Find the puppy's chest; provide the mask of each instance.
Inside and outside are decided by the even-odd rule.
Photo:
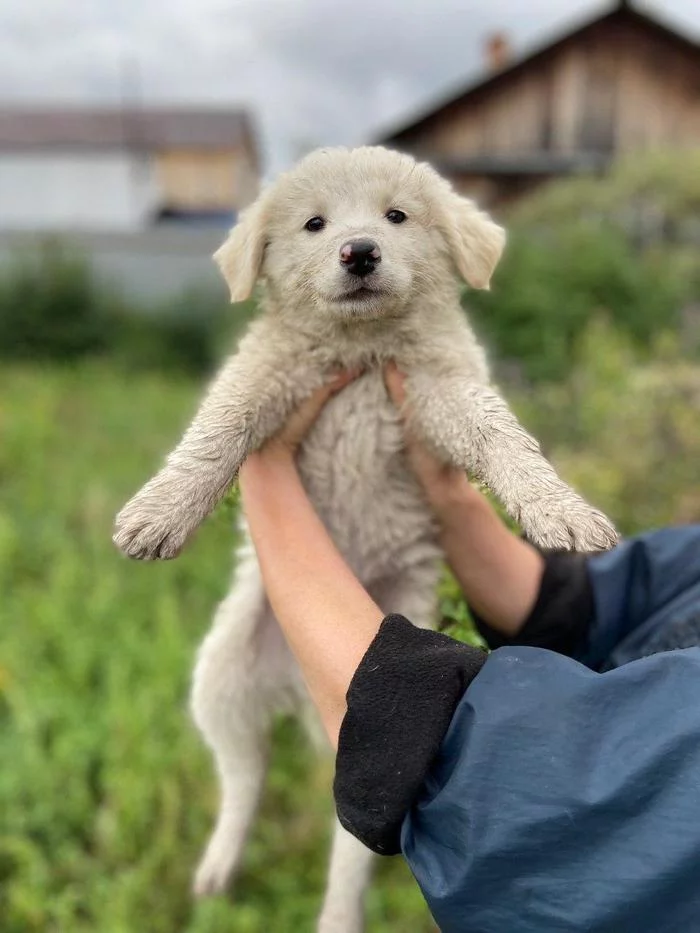
[[[345,389],[329,402],[304,444],[299,461],[301,475],[310,497],[336,541],[358,572],[385,562],[391,565],[402,549],[434,538],[434,526],[415,479],[408,468],[404,451],[403,430],[396,410],[387,396],[380,371],[367,373]]]

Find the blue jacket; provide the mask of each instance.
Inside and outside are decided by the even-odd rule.
[[[576,660],[534,647],[502,648],[493,652],[462,695],[438,753],[401,828],[401,848],[443,933],[693,933],[700,930],[700,647],[642,657],[668,627],[700,616],[700,526],[645,534],[587,562],[596,606],[595,619]]]

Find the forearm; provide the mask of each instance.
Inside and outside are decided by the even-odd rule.
[[[260,564],[267,595],[286,638],[301,667],[306,682],[332,743],[336,746],[339,729],[346,710],[346,695],[351,679],[381,624],[382,613],[356,578],[336,548],[306,495],[291,456],[284,454],[270,455],[263,453],[249,456],[240,473],[242,502]]]
[[[545,561],[536,549],[512,533],[505,525],[485,497],[471,486],[465,477],[459,477],[434,505],[441,524],[441,542],[451,568],[472,608],[495,629],[508,636],[516,635],[528,617],[537,599]]]

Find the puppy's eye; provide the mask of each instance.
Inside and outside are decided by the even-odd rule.
[[[407,219],[407,215],[403,211],[396,209],[392,209],[385,215],[387,220],[394,224],[401,224]]]
[[[307,221],[304,226],[307,231],[314,232],[318,232],[324,228],[326,224],[325,218],[318,216],[314,216]]]

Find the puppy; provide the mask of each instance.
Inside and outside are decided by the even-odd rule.
[[[230,487],[245,456],[280,429],[294,408],[338,367],[362,368],[365,374],[329,402],[301,448],[298,467],[311,499],[342,553],[384,612],[402,613],[421,627],[435,624],[440,557],[434,522],[404,457],[402,428],[382,384],[381,365],[394,359],[405,373],[414,429],[442,459],[468,471],[492,490],[532,541],[541,546],[589,550],[608,549],[618,538],[610,522],[562,481],[489,381],[488,365],[460,306],[460,278],[473,288],[486,289],[505,244],[505,232],[426,165],[382,147],[318,150],[272,184],[245,213],[215,256],[236,303],[249,297],[259,279],[263,282],[259,316],[219,373],[188,430],[159,473],[124,507],[117,519],[114,541],[128,556],[141,559],[173,558]],[[234,584],[197,656],[191,700],[194,719],[215,757],[222,793],[218,822],[194,881],[198,895],[222,891],[238,866],[263,783],[269,725],[275,710],[301,710],[309,703],[301,677],[268,604],[253,550],[245,538],[236,562]],[[336,823],[327,890],[318,928],[321,933],[358,933],[362,928],[363,894],[369,879],[371,854]]]

